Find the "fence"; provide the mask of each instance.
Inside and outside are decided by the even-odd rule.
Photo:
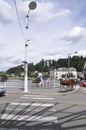
[[[48,80],[38,83],[32,83],[32,80],[28,80],[28,88],[33,88],[31,89],[38,88],[53,88],[60,87],[60,84],[58,80]],[[24,86],[24,80],[8,80],[5,82],[0,82],[0,85],[4,86],[9,87],[22,88],[23,90]]]

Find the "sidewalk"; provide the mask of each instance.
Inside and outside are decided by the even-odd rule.
[[[76,91],[78,90],[76,89],[80,89],[79,88],[78,84],[75,88],[74,86],[74,89],[70,91],[68,91],[60,92],[60,87],[56,88],[50,88],[46,89],[42,88],[32,88],[28,89],[28,92],[24,92],[24,90],[20,88],[16,88],[12,87],[13,88],[10,87],[6,88],[6,92],[8,93],[17,94],[23,94],[36,95],[57,95],[61,94],[59,95],[63,94],[67,94],[72,93]]]

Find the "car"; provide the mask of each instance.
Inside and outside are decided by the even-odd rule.
[[[4,95],[6,91],[6,87],[5,87],[1,85],[0,86],[0,95]]]
[[[82,87],[86,87],[86,80],[82,80],[80,83],[81,88]]]

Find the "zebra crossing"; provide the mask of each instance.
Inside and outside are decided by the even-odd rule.
[[[45,123],[43,122],[50,123],[56,123],[58,122],[57,118],[56,114],[55,116],[56,111],[54,103],[54,98],[50,97],[43,96],[39,95],[24,95],[22,96],[15,101],[10,103],[10,105],[9,103],[5,109],[4,113],[2,113],[0,117],[1,117],[1,120],[10,121],[8,120],[15,121],[23,121],[28,123],[29,122],[38,122]]]

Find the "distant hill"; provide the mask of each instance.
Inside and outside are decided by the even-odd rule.
[[[49,66],[46,65],[45,67],[44,62],[44,60],[42,60],[38,63],[35,65],[33,63],[29,63],[28,66],[28,74],[30,77],[30,74],[36,72],[34,71],[43,72],[49,72],[50,69],[57,67],[68,67],[68,58],[64,58],[62,59],[56,60],[58,61],[53,60],[51,64],[50,62]],[[86,61],[86,57],[80,56],[72,56],[74,57],[70,57],[70,67],[72,67],[77,68],[75,69],[79,72],[82,72],[83,70],[84,65]],[[21,66],[23,65],[18,65],[20,66],[10,68],[5,72],[8,74],[12,74],[20,76],[23,71],[24,73],[24,67]]]

